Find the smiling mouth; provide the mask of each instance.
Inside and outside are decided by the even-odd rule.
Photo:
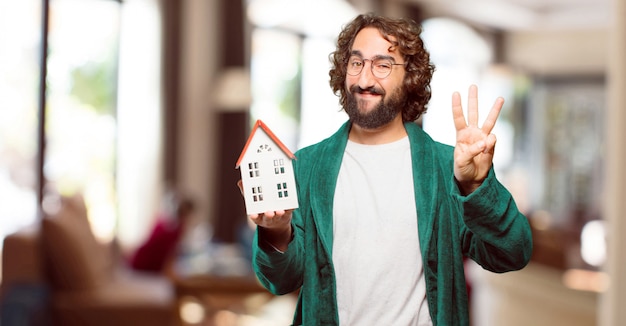
[[[357,85],[350,87],[350,91],[354,94],[366,95],[377,96],[381,96],[385,94],[385,92],[381,89],[379,89],[374,87],[370,87],[365,89],[360,87]]]
[[[356,92],[355,97],[362,99],[374,98],[378,98],[382,96],[381,95],[373,93],[365,92],[361,93],[357,93]]]

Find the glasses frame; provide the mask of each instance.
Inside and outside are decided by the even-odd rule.
[[[390,75],[392,71],[394,66],[400,65],[401,66],[405,66],[406,63],[394,63],[393,60],[385,57],[376,57],[371,59],[367,59],[359,58],[363,64],[357,74],[352,74],[349,72],[351,68],[350,67],[351,62],[355,56],[350,57],[346,66],[346,71],[347,75],[354,76],[359,76],[362,72],[365,66],[366,61],[370,61],[370,70],[373,76],[378,79],[385,79]],[[392,68],[385,76],[378,76],[374,68],[374,62],[378,60],[385,60],[389,61]]]

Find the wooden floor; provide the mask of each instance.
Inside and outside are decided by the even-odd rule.
[[[598,302],[599,296],[598,292],[577,290],[565,286],[562,271],[532,263],[520,271],[502,274],[489,273],[476,266],[469,273],[474,283],[473,311],[472,316],[474,325],[487,326],[498,326],[502,325],[513,326],[593,326],[598,324]]]

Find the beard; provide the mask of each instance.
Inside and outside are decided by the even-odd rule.
[[[348,115],[351,122],[365,129],[377,129],[389,123],[401,112],[405,99],[405,94],[400,87],[390,95],[388,100],[386,100],[386,92],[381,89],[373,87],[362,89],[357,85],[353,85],[347,95],[347,102],[344,109]],[[363,112],[367,103],[366,101],[358,101],[355,96],[356,93],[368,93],[377,95],[381,95],[381,102],[369,112]]]

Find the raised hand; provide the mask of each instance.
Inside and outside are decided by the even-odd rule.
[[[468,102],[468,116],[467,123],[464,115],[459,92],[454,92],[452,96],[452,102],[453,118],[456,130],[456,144],[454,152],[454,174],[461,191],[464,195],[468,195],[480,186],[486,177],[492,165],[496,139],[495,135],[491,133],[504,102],[504,99],[500,97],[497,98],[482,127],[478,127],[478,108],[477,89],[476,85],[471,85],[469,89]]]

